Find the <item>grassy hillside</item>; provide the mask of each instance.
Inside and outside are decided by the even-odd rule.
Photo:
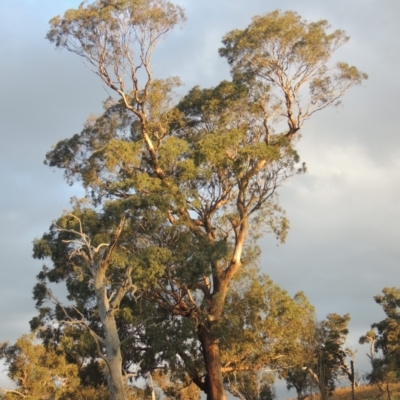
[[[383,393],[375,386],[362,386],[355,389],[355,400],[372,400],[376,399],[383,400],[389,399],[387,392]],[[351,388],[340,388],[336,389],[333,395],[330,399],[335,400],[352,400],[351,392]],[[389,386],[390,394],[390,400],[400,400],[400,384],[392,384]],[[319,398],[316,396],[314,397],[308,397],[307,399],[311,400],[313,399],[317,400]]]

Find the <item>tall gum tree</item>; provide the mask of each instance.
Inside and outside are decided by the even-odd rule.
[[[79,55],[89,64],[104,83],[119,95],[120,101],[108,102],[103,115],[88,122],[81,134],[60,142],[47,156],[48,165],[63,168],[69,181],[80,180],[99,206],[105,197],[119,201],[138,195],[152,199],[152,207],[163,215],[165,225],[191,236],[190,242],[207,254],[196,263],[189,257],[172,267],[147,294],[161,308],[175,315],[193,320],[203,356],[205,376],[192,376],[195,383],[206,393],[209,400],[225,400],[220,342],[225,304],[231,281],[244,264],[255,240],[267,230],[272,231],[283,243],[289,225],[276,199],[276,189],[289,178],[304,171],[294,147],[298,132],[306,119],[325,107],[337,105],[347,89],[362,82],[367,76],[345,62],[330,66],[329,61],[334,51],[349,39],[342,30],[330,33],[327,21],[307,22],[294,12],[283,13],[276,11],[254,19],[247,29],[232,31],[225,36],[220,54],[227,59],[232,68],[233,82],[224,82],[212,89],[195,88],[174,108],[173,87],[179,84],[179,79],[154,80],[151,71],[151,58],[156,45],[174,25],[183,20],[183,13],[180,8],[162,0],[97,0],[53,19],[47,38],[58,47],[63,47]],[[193,271],[181,279],[182,269]]]
[[[157,156],[152,142],[147,135],[149,129],[145,106],[148,101],[150,87],[153,81],[150,65],[154,49],[173,27],[184,20],[183,9],[167,1],[120,0],[110,1],[98,0],[92,3],[83,2],[79,8],[66,11],[63,17],[55,17],[50,22],[51,28],[46,37],[60,47],[65,47],[82,57],[108,87],[116,91],[123,98],[124,106],[138,119],[143,139],[146,143],[154,171],[163,176],[157,165]],[[125,224],[123,216],[108,241],[94,246],[91,237],[83,230],[81,217],[71,215],[79,227],[54,225],[48,241],[55,238],[70,245],[66,247],[71,259],[79,259],[78,265],[83,265],[85,272],[91,277],[97,306],[97,311],[102,327],[102,335],[98,335],[85,320],[85,316],[81,315],[77,321],[64,307],[65,319],[70,324],[84,325],[92,336],[98,347],[98,355],[103,358],[108,368],[108,381],[111,398],[117,400],[126,399],[124,376],[122,368],[121,343],[116,322],[116,313],[124,296],[135,288],[131,279],[132,265],[125,267],[114,291],[110,293],[110,270],[116,247]],[[35,245],[36,257],[41,258],[48,256],[55,257],[46,245],[45,240]],[[53,297],[43,285],[39,284],[35,289],[39,307],[45,297]],[[44,268],[39,278],[43,283],[49,276]],[[124,80],[124,76],[129,76],[130,86]],[[68,262],[69,268],[74,268],[74,262]],[[71,237],[63,238],[67,234]],[[80,311],[75,308],[75,313]]]

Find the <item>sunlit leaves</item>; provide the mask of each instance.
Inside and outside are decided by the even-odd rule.
[[[329,65],[329,61],[335,51],[349,40],[344,31],[340,30],[330,31],[330,26],[326,20],[322,20],[315,22],[309,22],[302,19],[299,14],[291,11],[283,12],[275,11],[264,15],[255,17],[250,25],[244,30],[235,30],[227,34],[223,39],[224,47],[220,49],[220,54],[227,58],[236,79],[252,81],[259,80],[270,83],[273,92],[281,99],[284,106],[282,112],[289,125],[291,135],[301,128],[303,122],[315,112],[331,105],[339,105],[340,99],[348,89],[355,85],[361,84],[363,80],[367,79],[367,75],[359,71],[356,67],[341,63],[334,65]],[[308,85],[309,95],[304,97]]]
[[[64,390],[64,385],[68,388],[67,390],[71,395],[74,389],[79,385],[78,370],[77,365],[68,363],[63,355],[52,349],[46,349],[41,343],[35,343],[34,335],[24,335],[15,342],[14,346],[7,343],[0,344],[0,357],[8,368],[8,375],[17,385],[17,390],[24,397],[29,397],[30,399],[49,398],[51,397],[56,399],[60,398]]]
[[[301,292],[293,298],[285,291],[272,282],[267,276],[259,274],[258,269],[245,268],[245,276],[240,275],[232,284],[232,289],[227,299],[226,310],[224,316],[226,323],[222,336],[221,348],[223,352],[223,357],[227,371],[261,369],[265,365],[279,370],[297,363],[298,354],[301,350],[301,342],[304,337],[304,332],[314,325],[315,317],[313,308]]]
[[[125,74],[130,74],[133,80],[137,79],[137,68],[149,68],[152,55],[155,47],[174,26],[184,20],[183,9],[165,0],[115,0],[111,1],[97,0],[91,3],[84,3],[77,9],[69,9],[62,17],[58,16],[50,21],[51,28],[47,35],[48,39],[58,47],[65,47],[81,56],[94,66],[97,72],[108,85],[123,91],[125,90]],[[133,82],[127,82],[131,88],[127,90],[136,89],[135,99],[141,101],[147,94],[138,92],[139,87]]]

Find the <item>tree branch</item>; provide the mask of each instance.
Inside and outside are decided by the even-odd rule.
[[[18,391],[10,389],[8,389],[0,388],[0,390],[4,391],[6,393],[4,394],[10,393],[18,395],[22,397],[23,398],[27,398],[27,396]]]

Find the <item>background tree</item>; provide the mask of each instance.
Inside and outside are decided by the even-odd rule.
[[[304,400],[309,394],[313,392],[313,388],[315,385],[314,379],[311,375],[309,371],[309,366],[305,365],[301,365],[296,367],[291,368],[285,373],[286,386],[288,390],[294,389],[296,390],[297,398],[299,400]]]
[[[13,346],[5,342],[0,344],[0,357],[3,361],[9,377],[15,385],[15,389],[1,389],[4,393],[4,400],[13,399],[46,400],[67,400],[71,399],[88,400],[105,400],[111,398],[104,381],[96,384],[92,381],[89,385],[82,378],[80,372],[82,365],[68,361],[68,356],[63,352],[63,347],[46,346],[33,334],[20,337]],[[126,400],[136,400],[143,399],[144,390],[132,386],[126,393]]]
[[[382,392],[386,391],[390,399],[390,383],[398,382],[400,378],[399,372],[400,368],[400,289],[393,287],[383,289],[383,294],[374,296],[374,299],[377,304],[381,305],[386,315],[385,319],[377,323],[373,323],[370,331],[360,338],[360,344],[370,343],[370,352],[369,356],[372,369],[370,373],[366,374],[366,377],[371,384],[377,385]]]
[[[321,321],[317,329],[317,339],[319,343],[317,350],[317,364],[314,371],[320,393],[323,398],[327,398],[329,394],[333,392],[337,381],[343,372],[343,366],[347,365],[346,360],[347,354],[344,345],[348,332],[347,325],[351,317],[347,314],[343,316],[336,314],[329,314],[325,320]]]
[[[300,326],[302,327],[298,344],[294,363],[280,373],[281,378],[285,379],[288,391],[295,388],[298,400],[303,400],[311,393],[312,393],[315,386],[315,378],[310,371],[312,371],[316,363],[316,351],[318,346],[317,335],[317,326],[318,324],[316,318],[312,319],[310,318],[307,323]]]
[[[161,392],[160,397],[163,395],[169,398],[179,400],[199,400],[201,397],[201,392],[199,388],[193,383],[188,375],[184,376],[184,378],[178,381],[171,373],[171,371],[167,371],[160,369],[152,373],[153,380]]]
[[[242,372],[238,374],[234,373],[229,374],[228,378],[225,378],[226,386],[228,391],[237,398],[244,400],[273,400],[275,397],[274,385],[275,377],[273,373],[257,371],[248,371],[246,372]]]
[[[18,398],[41,399],[48,399],[52,398],[57,399],[73,394],[79,385],[78,370],[76,365],[68,363],[63,355],[58,353],[54,350],[47,350],[42,344],[36,343],[33,334],[25,335],[18,339],[14,345],[10,345],[7,343],[0,344],[0,356],[8,370],[8,376],[17,386],[15,390],[6,390],[6,399]]]
[[[232,67],[234,82],[223,82],[215,88],[202,90],[196,87],[174,108],[172,90],[178,83],[177,79],[154,80],[151,71],[151,59],[155,45],[183,16],[181,9],[161,0],[135,2],[124,0],[98,1],[80,7],[52,20],[48,38],[58,46],[67,48],[85,59],[106,84],[120,96],[120,102],[106,104],[105,114],[89,123],[82,134],[61,142],[48,155],[49,165],[66,169],[67,179],[80,179],[99,206],[105,197],[116,200],[126,200],[132,197],[149,198],[152,212],[159,212],[164,219],[162,233],[172,227],[195,248],[203,248],[206,257],[192,259],[185,255],[165,262],[165,274],[147,294],[162,311],[194,322],[206,373],[203,380],[193,379],[211,400],[225,399],[220,346],[224,309],[232,279],[246,262],[246,254],[251,254],[251,243],[267,227],[284,242],[288,224],[274,194],[282,183],[305,168],[297,165],[299,158],[294,148],[293,140],[303,121],[322,108],[335,104],[348,88],[367,78],[355,68],[342,63],[331,73],[324,67],[335,49],[347,40],[343,32],[326,33],[329,27],[325,21],[310,23],[304,21],[296,14],[275,12],[255,19],[247,30],[232,32],[226,36],[221,54],[227,57]],[[306,108],[302,107],[298,95],[301,85],[308,83],[310,90]],[[276,44],[279,49],[277,62],[268,48]],[[145,235],[145,242],[154,243],[158,238]],[[289,129],[279,133],[284,123],[288,123]],[[257,54],[257,58],[249,58],[247,54]],[[273,36],[268,27],[274,25]]]
[[[308,393],[317,390],[323,399],[327,398],[334,391],[337,381],[345,374],[346,378],[351,372],[346,359],[348,355],[348,351],[344,346],[348,332],[347,325],[350,319],[348,314],[341,316],[337,314],[329,314],[326,319],[316,324],[308,326],[315,331],[313,333],[310,329],[301,344],[302,349],[299,353],[300,362],[283,375],[287,383],[288,389],[295,388],[297,393],[298,399],[304,399]]]
[[[243,371],[262,371],[266,369],[278,372],[283,371],[299,362],[298,355],[305,330],[314,325],[315,319],[314,307],[310,305],[303,292],[299,292],[293,298],[285,291],[271,281],[266,275],[262,274],[255,268],[244,267],[237,278],[231,283],[231,290],[228,296],[224,315],[223,332],[221,332],[221,349],[223,365],[222,369],[224,373],[229,374],[234,373],[237,378]]]

